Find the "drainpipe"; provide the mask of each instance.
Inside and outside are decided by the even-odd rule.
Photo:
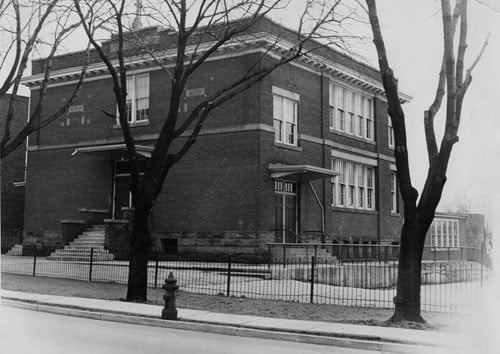
[[[325,242],[325,210],[323,205],[320,200],[318,195],[311,181],[309,181],[308,184],[315,198],[317,203],[321,210],[322,223],[321,224],[321,243],[324,244]]]
[[[324,141],[325,139],[325,126],[324,97],[324,68],[322,65],[321,69],[320,84],[320,112],[321,132],[322,146],[321,144],[322,152],[322,167],[326,169],[325,162],[326,164],[325,147]],[[324,245],[325,241],[325,213],[324,206],[326,203],[326,193],[327,183],[325,179],[322,179],[322,203],[319,203],[319,200],[317,199],[321,209],[322,213],[322,228],[321,241]],[[316,194],[314,198],[317,198]],[[312,183],[310,186],[312,187]]]

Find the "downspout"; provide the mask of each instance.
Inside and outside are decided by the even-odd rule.
[[[325,146],[324,142],[325,140],[325,129],[324,125],[325,121],[324,102],[324,68],[322,65],[320,75],[321,73],[320,80],[320,122],[321,120],[320,129],[322,144],[321,143],[322,154],[322,167],[326,168],[325,164],[326,162],[325,150]],[[314,190],[311,183],[309,182],[315,196],[321,209],[322,215],[321,243],[324,244],[326,243],[325,236],[325,211],[324,206],[326,203],[326,180],[322,178],[322,203],[320,203]]]
[[[325,210],[323,205],[319,198],[319,197],[311,181],[309,181],[308,184],[317,202],[317,203],[321,210],[322,221],[321,226],[321,243],[324,244],[325,242]]]

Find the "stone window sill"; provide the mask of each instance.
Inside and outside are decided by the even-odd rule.
[[[300,152],[302,152],[302,147],[278,142],[275,141],[274,144],[276,147],[283,148]]]
[[[143,121],[131,123],[129,123],[129,127],[132,128],[136,127],[149,126],[150,123],[149,120],[147,121]],[[113,127],[113,129],[119,129],[121,128],[120,124],[114,124]]]

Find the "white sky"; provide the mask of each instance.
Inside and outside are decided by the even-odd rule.
[[[487,35],[491,31],[489,44],[480,62],[473,72],[473,81],[465,98],[459,135],[460,141],[454,146],[448,172],[448,179],[439,209],[453,208],[462,202],[465,197],[470,199],[472,211],[486,213],[492,225],[500,226],[500,213],[496,212],[500,206],[498,190],[494,187],[500,171],[500,118],[495,106],[500,100],[500,1],[494,0],[482,1],[489,4],[491,8],[479,4],[474,0],[469,0],[469,36],[466,63],[467,68],[473,62]],[[412,96],[413,100],[404,107],[406,115],[410,158],[414,183],[420,191],[424,183],[428,166],[423,125],[423,113],[429,106],[434,98],[438,72],[441,64],[442,46],[440,1],[398,0],[378,0],[377,5],[390,62],[399,80],[400,90]],[[441,114],[435,119],[442,121],[445,107],[442,107]]]

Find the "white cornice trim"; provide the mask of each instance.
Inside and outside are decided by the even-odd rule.
[[[384,95],[383,87],[381,83],[369,77],[319,55],[310,53],[298,59],[299,62],[312,66],[317,73],[324,71],[329,74],[360,86],[364,89],[372,91],[376,95]],[[276,36],[265,32],[261,32],[253,34],[240,36],[233,39],[221,47],[221,50],[227,49],[236,50],[239,52],[232,52],[231,56],[234,57],[250,45],[261,44],[272,47],[274,53],[267,51],[264,47],[253,49],[253,52],[263,52],[269,55],[274,56],[284,53],[293,47],[293,43],[283,40]],[[59,81],[76,80],[79,76],[81,71],[81,67],[77,67],[67,68],[53,71],[50,80],[53,81]],[[131,72],[135,69],[149,65],[156,66],[155,60],[150,57],[146,58],[143,56],[135,56],[126,58],[125,63]],[[107,72],[107,67],[102,63],[95,63],[90,65],[87,70],[88,75],[105,75]],[[40,73],[22,79],[21,83],[28,86],[38,86],[43,78],[45,73]],[[198,46],[194,45],[189,46],[185,49],[187,54],[200,53],[209,48],[216,42],[211,42],[203,43]],[[168,50],[157,52],[157,59],[160,60],[175,58],[176,53],[176,48]],[[399,93],[403,102],[407,102],[411,100],[411,96],[401,93]],[[118,60],[113,60],[112,65],[118,67]],[[211,60],[222,59],[218,55]]]

